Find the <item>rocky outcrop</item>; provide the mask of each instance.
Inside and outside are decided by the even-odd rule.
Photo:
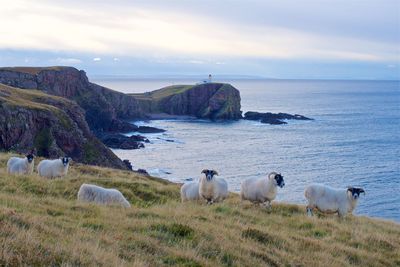
[[[149,141],[146,137],[138,135],[127,136],[120,134],[104,134],[98,138],[106,145],[111,148],[118,149],[135,149],[144,148],[144,143],[149,143]]]
[[[282,113],[262,113],[249,111],[245,113],[244,118],[246,120],[252,120],[259,121],[262,123],[271,124],[273,125],[286,124],[288,123],[284,120],[311,120],[313,119],[298,114],[290,115],[292,114]]]
[[[37,89],[52,95],[61,96],[76,101],[85,111],[85,116],[90,128],[94,131],[107,131],[112,130],[115,125],[126,125],[123,127],[130,127],[121,120],[138,118],[142,118],[145,116],[135,98],[125,94],[89,82],[85,72],[71,67],[47,67],[43,68],[31,67],[17,67],[15,68],[0,68],[0,83],[24,89]]]
[[[109,149],[100,142],[91,132],[85,119],[84,110],[74,102],[61,97],[51,96],[41,92],[30,90],[24,90],[0,84],[0,150],[11,150],[23,153],[34,148],[39,156],[54,158],[64,155],[72,157],[74,161],[90,164],[123,169],[127,169],[126,165]]]
[[[155,114],[164,113],[172,115],[185,115],[194,116],[198,118],[216,120],[236,120],[242,118],[240,108],[240,92],[230,84],[216,83],[205,83],[196,85],[182,85],[166,87],[155,91],[142,94],[132,94],[138,101],[142,110],[146,113],[151,114]]]

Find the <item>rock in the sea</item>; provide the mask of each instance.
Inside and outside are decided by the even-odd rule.
[[[125,121],[119,120],[113,120],[107,130],[108,132],[123,133],[135,132],[136,131],[140,128],[139,127],[131,123]]]
[[[149,140],[143,136],[137,135],[133,135],[129,137],[121,134],[104,134],[99,136],[100,140],[107,146],[111,148],[118,149],[127,149],[125,150],[144,148],[144,146],[143,142],[149,143]]]
[[[248,120],[252,120],[259,121],[262,123],[270,124],[275,125],[283,124],[287,124],[287,122],[283,120],[313,120],[313,119],[306,117],[302,115],[296,114],[293,115],[285,113],[269,113],[271,112],[266,113],[262,113],[249,111],[245,113],[244,118],[244,119]]]
[[[140,133],[160,133],[165,132],[165,130],[153,127],[147,126],[140,126],[134,131],[136,131]]]
[[[129,170],[133,171],[133,167],[131,163],[128,159],[124,159],[126,160],[123,160],[123,162],[128,169]]]
[[[205,83],[196,85],[176,85],[163,88],[155,91],[142,94],[131,94],[137,99],[142,110],[148,114],[156,114],[165,113],[171,115],[188,115],[203,119],[220,120],[237,120],[242,118],[240,100],[240,92],[230,84],[218,83]]]
[[[136,172],[140,174],[141,174],[145,175],[150,176],[148,172],[144,169],[137,169],[139,170],[135,171]]]

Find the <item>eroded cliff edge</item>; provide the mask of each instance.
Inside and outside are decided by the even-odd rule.
[[[0,83],[11,86],[24,89],[35,89],[40,90],[48,94],[64,97],[77,102],[77,104],[85,110],[85,118],[90,128],[94,131],[110,131],[120,127],[125,128],[130,126],[123,122],[125,120],[145,117],[145,115],[141,110],[139,105],[135,98],[99,85],[89,82],[85,72],[72,67],[14,67],[10,68],[0,68]]]
[[[126,165],[109,149],[98,140],[90,130],[85,119],[85,111],[74,102],[64,98],[49,95],[37,90],[24,90],[1,84],[0,85],[0,149],[8,151],[11,150],[24,153],[34,148],[39,156],[54,158],[63,155],[67,155],[72,157],[76,161],[88,164],[110,167],[122,169],[126,169]]]

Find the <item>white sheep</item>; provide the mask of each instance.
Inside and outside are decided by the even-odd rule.
[[[186,183],[182,185],[180,192],[181,192],[181,200],[182,202],[187,201],[195,201],[200,199],[199,190],[199,182],[195,181],[187,183]]]
[[[38,172],[40,176],[45,177],[51,179],[57,177],[61,177],[67,175],[68,170],[70,161],[71,161],[71,158],[67,157],[60,157],[62,158],[51,160],[43,160],[38,164],[37,169]]]
[[[79,190],[77,197],[78,201],[87,202],[92,202],[103,205],[110,205],[114,204],[122,206],[128,208],[132,205],[128,202],[119,190],[113,189],[108,189],[98,186],[91,184],[82,184]]]
[[[208,204],[212,204],[215,202],[223,201],[228,195],[228,185],[225,179],[221,178],[214,177],[214,176],[219,174],[214,170],[208,170],[206,169],[201,172],[205,174],[206,175],[200,178],[199,187],[199,194],[202,198],[206,199]]]
[[[8,160],[7,165],[7,173],[10,174],[31,174],[33,173],[34,165],[34,155],[30,153],[31,154],[27,154],[25,158],[12,157]]]
[[[304,193],[306,198],[308,202],[307,207],[307,214],[312,217],[312,210],[315,208],[322,212],[327,213],[338,213],[339,217],[343,217],[348,213],[352,212],[356,206],[360,193],[365,193],[365,191],[361,188],[350,187],[346,189],[339,189],[320,184],[312,184],[306,188]]]
[[[262,204],[267,208],[271,208],[271,201],[274,200],[277,194],[277,188],[278,186],[282,188],[285,184],[282,175],[275,172],[271,172],[267,178],[261,177],[263,178],[251,178],[246,180],[242,182],[241,187],[240,195],[242,200],[248,200],[256,204]]]

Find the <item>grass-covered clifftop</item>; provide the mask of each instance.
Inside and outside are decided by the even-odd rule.
[[[35,174],[31,176],[10,176],[5,173],[6,162],[10,154],[0,154],[0,265],[59,266],[241,266],[398,266],[400,262],[400,224],[362,217],[351,216],[341,221],[335,216],[306,217],[303,206],[274,203],[270,212],[247,203],[241,204],[237,195],[233,194],[224,203],[210,206],[198,203],[179,203],[179,186],[156,178],[151,178],[130,172],[77,164],[73,163],[66,178],[46,181]],[[132,208],[108,207],[78,203],[75,199],[81,183],[93,183],[101,186],[118,188],[132,204]]]
[[[241,115],[240,92],[230,84],[218,83],[205,83],[194,85],[175,85],[162,88],[154,91],[141,94],[130,94],[138,101],[141,108],[145,113],[150,114],[164,113],[172,115],[188,115],[200,118],[216,120],[233,119],[240,119]]]

